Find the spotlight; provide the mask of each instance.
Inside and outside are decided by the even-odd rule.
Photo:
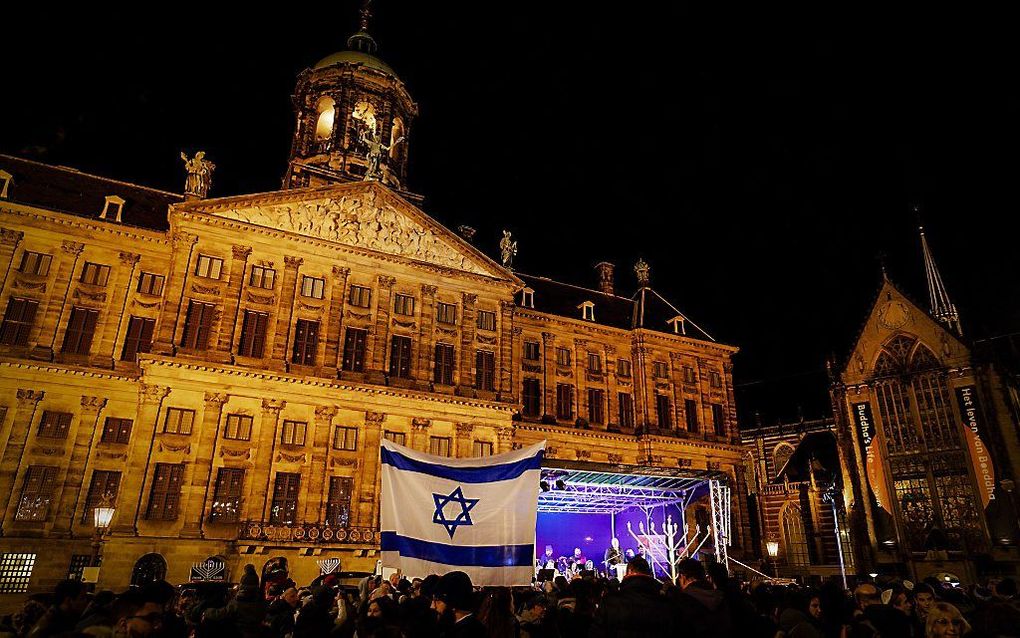
[[[555,482],[555,488],[558,490],[564,490],[567,488],[563,479],[557,479]]]
[[[548,482],[543,480],[544,481],[540,481],[540,488],[542,492],[547,492],[551,490],[550,486]]]

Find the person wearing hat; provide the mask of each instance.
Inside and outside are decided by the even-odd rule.
[[[263,631],[263,623],[266,613],[266,603],[259,585],[259,578],[252,564],[246,564],[236,595],[225,607],[206,610],[202,616],[203,623],[229,623],[235,627],[243,638],[260,638]]]
[[[473,614],[473,586],[469,576],[461,571],[454,571],[443,575],[436,585],[432,607],[440,616],[441,634],[444,638],[484,638],[487,634],[485,627]]]

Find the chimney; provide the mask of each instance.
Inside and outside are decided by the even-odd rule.
[[[595,266],[599,279],[599,290],[604,294],[614,295],[614,283],[613,279],[614,273],[614,264],[607,262],[600,262]]]

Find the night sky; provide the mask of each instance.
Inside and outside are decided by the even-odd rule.
[[[410,144],[410,188],[426,197],[425,210],[446,226],[473,225],[481,248],[495,257],[500,230],[508,227],[519,241],[518,269],[594,287],[596,261],[617,263],[617,292],[630,295],[636,285],[631,267],[640,255],[652,265],[652,285],[718,340],[742,347],[735,368],[741,414],[761,410],[766,420],[827,412],[826,356],[846,357],[880,284],[879,254],[884,254],[891,278],[918,300],[927,298],[913,206],[920,205],[931,246],[969,338],[1020,330],[1020,257],[1015,226],[1019,112],[1015,61],[1020,55],[1005,17],[930,16],[709,16],[661,3],[632,2],[599,12],[588,3],[550,10],[551,3],[377,2],[371,30],[380,46],[378,55],[398,72],[421,108]],[[294,4],[212,18],[198,5],[177,4],[175,15],[96,16],[91,9],[8,22],[0,53],[6,62],[0,93],[0,151],[179,192],[185,179],[178,153],[203,149],[217,165],[211,196],[276,190],[283,175],[294,123],[289,99],[298,71],[341,48],[357,23],[355,1],[318,5]]]

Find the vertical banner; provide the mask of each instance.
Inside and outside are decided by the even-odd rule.
[[[976,386],[969,385],[956,388],[956,395],[960,411],[965,437],[975,471],[979,491],[982,501],[982,509],[986,509],[991,501],[995,500],[995,472],[991,456],[981,436],[984,425],[978,402]]]
[[[882,452],[877,440],[877,430],[874,423],[870,402],[860,402],[852,404],[854,422],[860,437],[861,452],[865,459],[865,466],[868,483],[878,505],[891,515],[892,509],[888,491],[888,484],[885,476]]]

